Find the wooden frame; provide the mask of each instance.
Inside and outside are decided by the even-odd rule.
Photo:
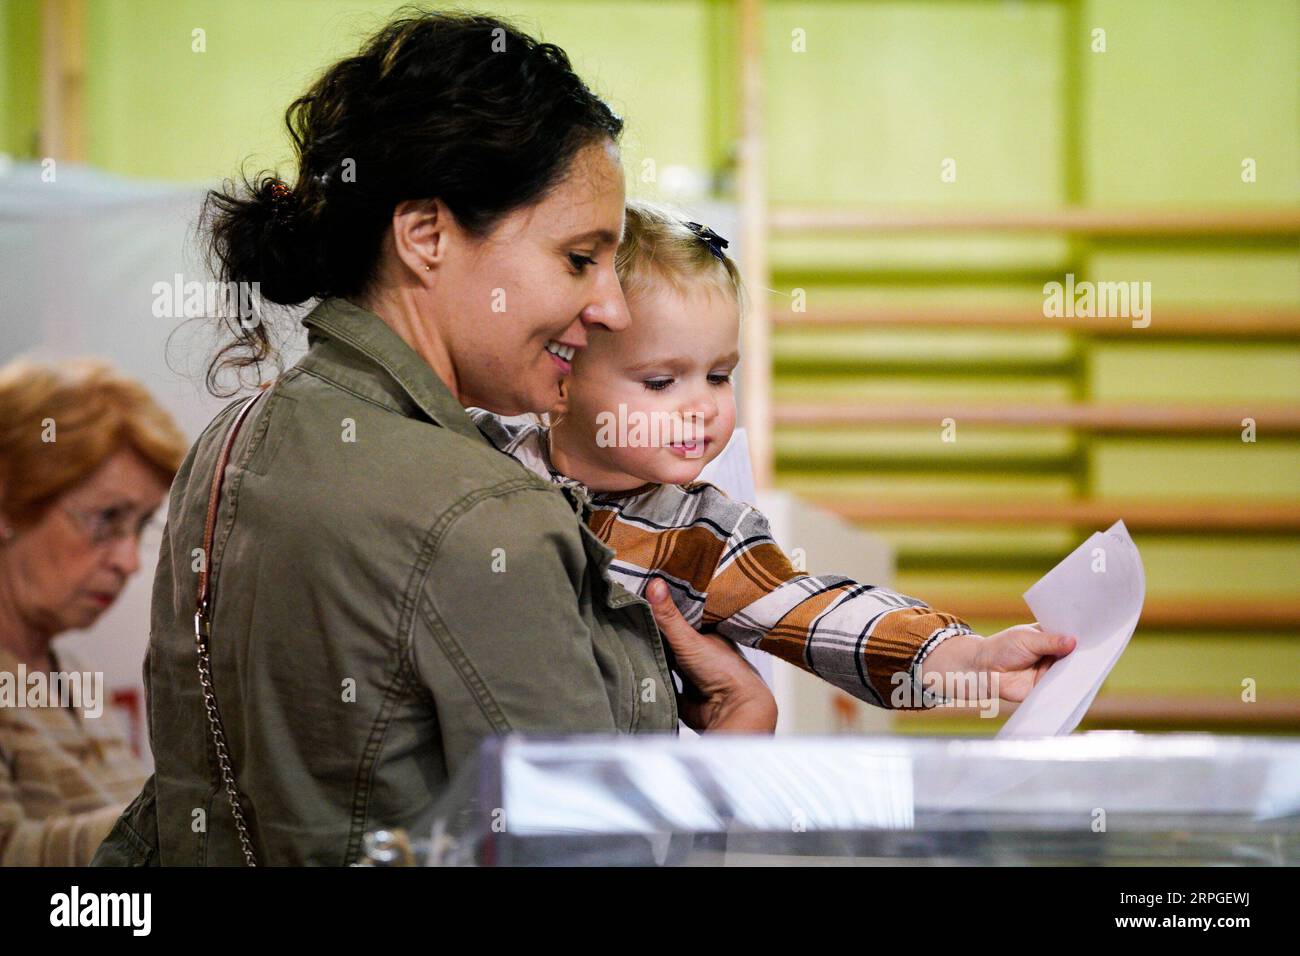
[[[40,150],[43,158],[82,163],[87,157],[85,129],[86,29],[85,0],[42,0],[41,9],[42,52],[40,86]]]
[[[742,424],[746,429],[756,489],[761,491],[773,487],[774,459],[771,412],[772,374],[770,323],[765,296],[770,283],[767,253],[767,213],[765,148],[763,115],[762,0],[742,0],[738,3],[740,55],[740,109],[741,123],[738,162],[740,221],[740,272],[749,297],[741,333],[744,361],[740,375]]]
[[[1151,598],[1144,602],[1140,624],[1143,629],[1209,631],[1300,630],[1300,600],[1277,598],[1243,599],[1191,599]],[[965,620],[992,621],[1024,621],[1027,613],[1023,600],[1018,597],[1006,598],[983,598],[975,596],[927,594],[926,599],[933,607],[940,608]]]
[[[1154,730],[1165,729],[1210,727],[1222,731],[1256,731],[1263,728],[1287,729],[1300,725],[1300,699],[1245,702],[1195,696],[1167,696],[1101,695],[1095,699],[1081,725],[1082,729],[1149,727]],[[922,711],[899,711],[894,714],[896,720],[923,726],[928,721],[951,719],[980,720],[980,709],[975,707],[943,707]],[[998,721],[1013,713],[1017,705],[1000,701]]]
[[[773,415],[774,426],[820,427],[931,424],[937,429],[944,420],[949,418],[962,425],[978,424],[1005,427],[1066,427],[1093,433],[1149,433],[1190,435],[1241,434],[1244,419],[1253,419],[1258,431],[1273,435],[1300,435],[1300,407],[1262,405],[1253,407],[1225,408],[1164,405],[1127,405],[1087,403],[1031,405],[1009,404],[969,404],[961,403],[897,406],[828,401],[819,403],[788,403],[777,407]]]
[[[775,207],[770,212],[771,229],[778,234],[845,234],[910,232],[973,233],[1064,233],[1079,236],[1139,236],[1300,237],[1300,209],[1276,209],[1244,210],[1212,208],[1198,210],[1155,208],[1143,210],[1066,207],[1055,209],[839,209],[808,207]]]
[[[1096,337],[1158,336],[1162,337],[1255,338],[1278,338],[1300,340],[1300,311],[1292,309],[1242,308],[1229,305],[1219,309],[1201,307],[1163,308],[1158,319],[1145,328],[1133,328],[1129,321],[1081,317],[1045,318],[1040,304],[1033,308],[944,308],[931,306],[890,309],[821,309],[807,313],[777,312],[773,317],[775,327],[788,329],[899,328],[1021,329],[1064,331]]]
[[[1051,523],[1075,525],[1093,529],[1109,525],[1122,518],[1130,531],[1226,533],[1300,533],[1300,505],[1285,501],[1265,504],[1226,504],[1219,500],[1178,502],[1131,500],[1085,500],[915,501],[882,499],[878,497],[840,497],[821,506],[847,520],[872,525],[888,523],[985,524],[1038,527]]]
[[[752,301],[744,336],[743,408],[758,487],[769,488],[774,468],[773,430],[780,425],[827,427],[941,422],[946,417],[989,425],[1074,428],[1086,433],[1197,435],[1240,433],[1242,417],[1254,419],[1262,433],[1300,435],[1300,408],[1285,405],[1238,408],[1074,403],[1041,407],[1008,404],[866,408],[845,402],[793,402],[774,407],[770,398],[772,362],[771,329],[901,328],[1036,329],[1064,330],[1090,337],[1223,337],[1300,340],[1300,313],[1293,308],[1169,307],[1146,329],[1097,318],[1044,318],[1040,303],[1014,308],[955,307],[819,309],[809,315],[767,310],[765,301],[771,281],[767,244],[769,236],[911,234],[1045,234],[1080,240],[1287,240],[1300,237],[1300,208],[1084,208],[1077,167],[1067,178],[1068,205],[1049,209],[768,207],[765,196],[761,0],[738,0],[742,102],[739,190],[744,280]],[[1040,524],[1055,521],[1096,528],[1122,516],[1135,530],[1291,533],[1300,532],[1300,506],[1286,502],[1242,506],[1207,502],[1125,502],[1098,500],[1006,502],[840,500],[822,504],[848,519],[866,522],[908,522]],[[1300,726],[1300,699],[1247,705],[1206,698],[1102,697],[1094,703],[1084,726],[1215,726],[1233,729]],[[1300,628],[1300,601],[1151,601],[1143,613],[1143,626],[1193,629]],[[941,602],[934,603],[970,617],[1021,619],[1024,612],[1019,600]],[[905,719],[939,719],[955,711],[942,708],[932,714],[904,714]],[[1067,81],[1065,109],[1077,106],[1078,89]],[[1078,151],[1067,126],[1067,164]],[[1078,4],[1066,4],[1074,27],[1080,24]]]

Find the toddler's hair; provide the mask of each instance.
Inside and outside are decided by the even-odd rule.
[[[654,280],[665,281],[681,292],[688,282],[704,281],[732,297],[743,311],[743,285],[735,262],[721,250],[715,255],[709,244],[686,225],[687,219],[662,206],[644,200],[630,199],[626,203],[624,235],[615,257],[616,270],[625,294],[629,295],[642,290]]]

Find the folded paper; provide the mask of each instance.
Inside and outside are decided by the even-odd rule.
[[[1054,736],[1068,734],[1078,726],[1103,683],[1125,649],[1138,623],[1145,597],[1145,575],[1140,555],[1121,520],[1105,531],[1094,534],[1028,590],[1023,597],[1043,630],[1075,636],[1077,643],[1072,653],[1055,661],[1000,730],[998,737]]]

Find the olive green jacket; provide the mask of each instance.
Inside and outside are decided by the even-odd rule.
[[[583,524],[588,505],[580,489],[560,489],[493,449],[435,373],[380,318],[342,299],[328,299],[307,316],[309,351],[250,412],[232,449],[213,546],[212,675],[237,782],[260,864],[348,864],[358,860],[366,831],[401,826],[421,835],[444,786],[486,735],[508,732],[677,732],[677,708],[663,645],[647,603],[604,576],[613,553]],[[96,853],[96,864],[226,865],[244,863],[233,818],[220,778],[197,670],[193,608],[210,480],[237,402],[218,415],[191,449],[170,491],[168,522],[154,584],[150,643],[144,667],[155,772]]]

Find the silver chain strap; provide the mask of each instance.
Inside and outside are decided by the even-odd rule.
[[[236,415],[221,446],[211,483],[203,537],[204,564],[199,568],[194,621],[199,674],[204,697],[204,704],[218,761],[221,780],[226,790],[246,864],[252,868],[258,865],[246,821],[240,804],[226,739],[219,712],[211,675],[209,644],[211,633],[210,607],[209,603],[213,569],[208,564],[212,559],[214,537],[224,475],[235,439],[245,419],[259,399],[268,392],[270,382],[260,388],[258,393],[244,403]]]
[[[205,707],[218,760],[221,778],[225,786],[247,867],[257,867],[257,862],[244,815],[239,801],[225,736],[219,714],[211,676],[210,661],[207,639],[210,633],[210,625],[205,612],[201,610],[195,613],[195,632],[198,657],[198,671],[203,690]]]

